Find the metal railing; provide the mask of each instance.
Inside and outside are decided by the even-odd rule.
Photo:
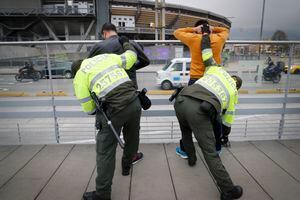
[[[61,115],[62,111],[57,111],[57,102],[54,95],[53,82],[51,75],[51,53],[48,46],[55,45],[94,44],[100,42],[99,40],[81,41],[75,41],[35,41],[13,42],[0,42],[0,47],[4,45],[24,45],[38,45],[40,48],[44,46],[49,74],[50,93],[51,97],[49,106],[52,108],[52,114],[47,117],[47,119],[52,118],[53,121],[48,121],[41,123],[30,123],[18,122],[0,124],[0,141],[6,141],[10,144],[37,143],[41,142],[48,143],[53,143],[90,142],[94,140],[96,131],[94,125],[93,118],[88,118],[88,122],[63,122],[59,120],[65,117]],[[292,65],[295,45],[299,45],[300,41],[248,41],[227,41],[227,44],[276,45],[288,45],[289,49],[288,56],[289,58],[287,75],[285,81],[284,94],[280,102],[281,108],[277,109],[275,113],[277,117],[270,119],[238,119],[233,127],[231,137],[236,138],[241,140],[258,138],[260,139],[269,138],[273,139],[292,138],[292,136],[300,136],[298,131],[300,127],[299,118],[300,114],[299,109],[287,108],[287,103],[292,101],[289,97],[290,81],[291,76],[290,71]],[[141,122],[141,138],[142,142],[155,142],[160,141],[169,142],[176,141],[180,136],[180,131],[178,123],[172,110],[161,110],[157,111],[152,111],[144,112],[143,119],[147,119]],[[177,40],[169,41],[169,40],[137,40],[135,41],[144,44],[161,44],[165,45],[182,44]],[[168,118],[161,121],[153,121],[150,116],[159,117],[173,117],[172,119]],[[79,111],[73,113],[74,117],[81,118],[84,114]],[[251,113],[251,115],[263,115],[260,110],[260,113]],[[165,98],[165,103],[159,103],[156,105],[167,105]],[[42,113],[37,113],[36,119]],[[242,112],[239,114],[248,115]],[[295,103],[300,103],[297,99]],[[42,131],[43,135],[39,135]]]
[[[0,8],[0,16],[49,16],[78,16],[95,15],[95,9],[90,7],[84,8],[77,8],[73,7],[69,8],[67,7],[59,8],[52,6],[54,7],[48,8]]]

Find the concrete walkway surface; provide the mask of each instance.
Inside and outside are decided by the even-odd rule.
[[[96,173],[95,166],[95,144],[71,145],[36,145],[14,146],[0,146],[0,200],[28,200],[32,199],[43,200],[81,200],[83,192],[94,190]],[[144,154],[144,159],[133,167],[131,175],[125,177],[121,175],[120,159],[122,152],[118,149],[115,174],[113,182],[112,195],[112,200],[197,200],[201,199],[210,200],[216,200],[220,198],[218,189],[207,168],[200,149],[196,143],[198,160],[196,166],[190,168],[186,161],[175,154],[175,148],[178,144],[141,144],[140,149]],[[235,184],[241,185],[244,189],[244,195],[241,199],[252,200],[276,199],[280,200],[299,199],[300,193],[300,140],[274,140],[270,141],[232,142],[231,148],[223,149],[221,156],[224,165],[230,174]]]

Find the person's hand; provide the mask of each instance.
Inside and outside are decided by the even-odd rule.
[[[125,36],[120,36],[118,39],[121,45],[123,46],[124,43],[129,43],[129,39]]]
[[[221,139],[221,144],[224,146],[228,146],[228,142],[229,142],[228,136],[222,136]]]
[[[200,25],[198,26],[193,28],[193,31],[196,33],[201,34],[201,29],[202,25]]]
[[[208,24],[204,24],[203,26],[202,24],[201,31],[203,35],[206,35],[211,33],[211,31],[210,26]]]

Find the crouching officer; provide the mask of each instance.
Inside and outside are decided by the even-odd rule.
[[[135,50],[131,45],[127,37],[120,37],[120,42],[126,52],[120,55],[112,54],[102,54],[83,60],[81,65],[75,64],[71,67],[76,74],[73,82],[76,96],[80,102],[84,112],[88,114],[95,114],[96,110],[95,104],[92,99],[90,94],[93,92],[101,99],[105,98],[106,106],[106,113],[119,135],[122,128],[125,144],[122,159],[122,175],[129,175],[133,157],[138,150],[139,142],[139,137],[141,110],[141,106],[134,83],[130,80],[125,70],[130,69],[137,60],[137,56]],[[117,140],[101,113],[97,113],[98,128],[99,130],[96,140],[96,162],[97,168],[96,187],[96,191],[90,192],[86,192],[83,196],[84,199],[100,200],[111,200],[111,188],[115,167],[115,160]]]
[[[203,60],[206,66],[206,69],[203,77],[196,81],[195,84],[187,87],[182,90],[177,97],[174,106],[182,134],[182,142],[185,150],[188,156],[188,163],[191,167],[196,164],[196,156],[192,135],[192,131],[202,151],[207,164],[221,191],[221,200],[227,200],[240,198],[243,191],[241,187],[234,185],[219,156],[215,148],[216,142],[213,130],[212,122],[216,117],[221,116],[222,122],[225,127],[230,127],[234,120],[235,105],[237,104],[238,96],[237,90],[241,85],[241,79],[239,78],[234,79],[221,67],[216,65],[212,56],[212,51],[210,47],[210,39],[208,34],[204,34],[201,44]]]

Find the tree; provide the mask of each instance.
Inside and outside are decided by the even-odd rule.
[[[276,41],[284,41],[288,40],[287,34],[283,31],[282,30],[279,30],[275,31],[271,38],[271,40]],[[288,45],[277,45],[273,46],[273,44],[271,47],[272,51],[275,51],[277,55],[284,52],[287,52],[289,47]]]
[[[284,31],[280,30],[276,30],[278,31],[275,31],[271,39],[275,41],[284,41],[288,40],[287,35]]]

